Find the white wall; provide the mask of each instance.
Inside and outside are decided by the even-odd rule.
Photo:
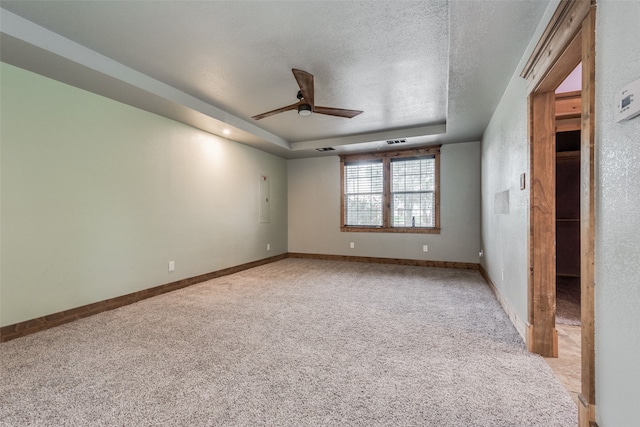
[[[640,78],[640,2],[623,2],[599,1],[597,6],[596,47],[596,203],[595,278],[596,417],[600,427],[629,427],[640,425],[640,163],[640,117],[624,123],[613,124],[614,94],[628,84]]]
[[[480,204],[479,177],[479,142],[444,145],[441,150],[441,234],[377,233],[352,233],[340,231],[340,191],[339,158],[335,156],[319,158],[288,160],[289,227],[289,251],[305,253],[448,261],[477,263],[479,247],[479,208]],[[426,254],[421,250],[424,244],[428,244],[429,250]],[[355,242],[355,249],[350,249],[349,242]]]
[[[2,63],[1,68],[1,223],[0,324],[4,326],[182,279],[287,252],[287,188],[285,160],[166,119]],[[258,220],[258,193],[260,173],[269,174],[271,182],[271,222],[260,224]],[[176,271],[168,273],[169,260],[175,260]],[[271,243],[271,252],[266,251],[266,243]]]

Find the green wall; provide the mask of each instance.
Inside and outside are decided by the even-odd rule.
[[[479,259],[480,161],[480,144],[476,142],[447,144],[441,147],[440,182],[441,234],[384,233],[340,232],[340,162],[338,156],[288,160],[289,193],[289,251],[305,253],[444,261],[477,263]],[[428,252],[423,252],[423,245],[428,245]],[[355,246],[352,250],[349,242],[354,242]]]
[[[640,275],[640,166],[640,117],[620,123],[614,123],[615,94],[628,84],[640,78],[640,2],[598,1],[596,12],[596,58],[595,217],[595,331],[596,419],[600,427],[636,427],[640,418],[640,366],[637,361],[640,353],[640,287],[637,280]],[[519,191],[518,176],[528,170],[529,160],[527,134],[526,83],[518,75],[551,16],[548,12],[533,38],[484,135],[482,142],[482,244],[485,250],[483,265],[522,324],[527,321],[527,246],[529,190]],[[509,190],[509,213],[495,212],[495,194]],[[548,11],[553,12],[557,4],[552,3]]]
[[[522,191],[520,185],[520,175],[524,172],[527,180],[529,175],[529,165],[527,127],[527,96],[525,80],[518,77],[511,80],[483,136],[481,153],[482,165],[481,191],[482,195],[481,245],[485,255],[481,262],[497,289],[507,302],[511,310],[510,316],[523,339],[526,333],[528,288],[527,282],[529,191],[529,182]]]
[[[287,252],[287,181],[285,160],[167,119],[2,63],[0,70],[1,86],[0,251],[0,325],[4,326],[178,280]],[[270,223],[258,222],[259,178],[262,173],[270,177]],[[168,272],[169,260],[175,261],[175,272]]]

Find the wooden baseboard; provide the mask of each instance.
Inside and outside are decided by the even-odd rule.
[[[586,397],[581,394],[578,397],[579,404],[578,405],[578,427],[598,427],[595,420],[595,416],[596,408],[594,404],[589,404]]]
[[[449,268],[475,270],[479,270],[479,264],[475,263],[452,262],[446,261],[420,260],[390,258],[354,256],[319,254],[301,253],[288,253],[289,258],[299,258],[338,261],[355,262],[372,263],[387,264],[441,268]]]
[[[479,271],[493,291],[500,304],[521,337],[525,343],[529,342],[527,335],[528,327],[527,323],[523,321],[499,290],[484,267],[480,263],[479,267]]]
[[[102,301],[71,309],[7,326],[0,328],[0,342],[5,342],[83,318],[124,306],[149,298],[219,277],[232,274],[287,258],[288,254],[283,254],[196,276],[158,286]]]

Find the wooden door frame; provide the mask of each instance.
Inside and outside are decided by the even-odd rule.
[[[595,0],[562,0],[521,74],[528,82],[528,115],[530,159],[530,188],[528,300],[528,316],[527,345],[529,350],[547,357],[557,357],[558,352],[555,319],[556,302],[555,297],[556,250],[555,240],[555,89],[578,64],[582,61],[580,206],[581,260],[581,362],[582,374],[579,401],[579,427],[586,427],[595,424],[595,403],[594,298],[594,247],[595,225],[594,192],[595,61]]]

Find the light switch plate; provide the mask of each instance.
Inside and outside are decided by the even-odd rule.
[[[616,123],[633,118],[640,114],[640,79],[639,79],[620,90],[616,95],[615,122]]]

